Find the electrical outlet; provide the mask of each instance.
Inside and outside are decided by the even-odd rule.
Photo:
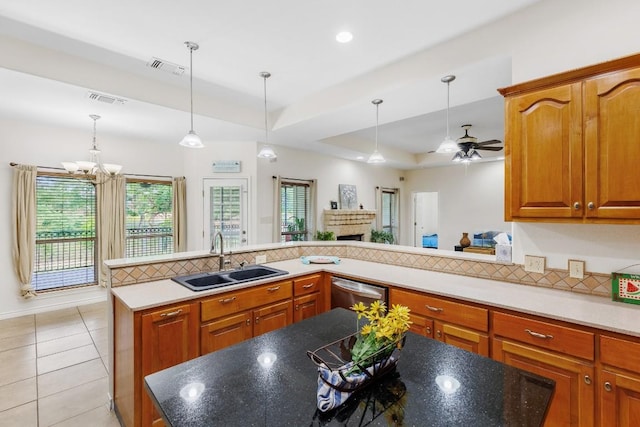
[[[255,258],[255,263],[258,264],[263,264],[267,262],[267,256],[265,255],[257,255]]]
[[[525,262],[524,267],[525,271],[530,272],[544,274],[545,264],[545,257],[533,256],[529,255],[525,255]]]
[[[583,279],[584,277],[585,262],[580,260],[568,260],[568,262],[569,276],[572,278]]]

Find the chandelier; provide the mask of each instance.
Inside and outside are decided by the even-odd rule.
[[[93,175],[97,172],[101,172],[113,176],[118,174],[122,170],[122,165],[116,164],[102,163],[100,155],[102,151],[98,148],[96,138],[96,121],[101,118],[101,116],[92,114],[88,116],[93,120],[93,134],[92,145],[89,151],[89,160],[85,161],[77,161],[71,162],[69,161],[61,162],[65,170],[71,174],[76,174]]]

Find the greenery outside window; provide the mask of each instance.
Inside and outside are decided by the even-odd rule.
[[[127,179],[126,188],[126,225],[125,240],[126,244],[125,257],[133,257],[173,253],[172,190],[172,182],[144,180]]]

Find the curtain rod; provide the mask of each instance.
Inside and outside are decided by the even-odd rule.
[[[292,181],[309,182],[313,182],[317,180],[313,179],[304,179],[296,178],[280,177],[281,180]],[[279,177],[275,176],[272,176],[272,179],[276,179]]]
[[[126,178],[127,176],[132,177],[140,177],[161,178],[165,178],[171,179],[175,178],[171,176],[160,175],[156,175],[136,174],[123,174]],[[66,169],[57,167],[52,167],[37,165],[36,167],[40,169],[45,169],[56,170],[65,171],[66,173]],[[17,166],[20,164],[14,162],[10,162],[9,165],[13,167]]]

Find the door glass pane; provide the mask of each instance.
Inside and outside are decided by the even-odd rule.
[[[208,247],[217,232],[221,232],[224,239],[224,248],[225,252],[236,249],[247,244],[246,208],[248,195],[246,180],[206,179],[205,184],[205,232],[208,239],[204,244]],[[219,252],[219,247],[215,248]]]

